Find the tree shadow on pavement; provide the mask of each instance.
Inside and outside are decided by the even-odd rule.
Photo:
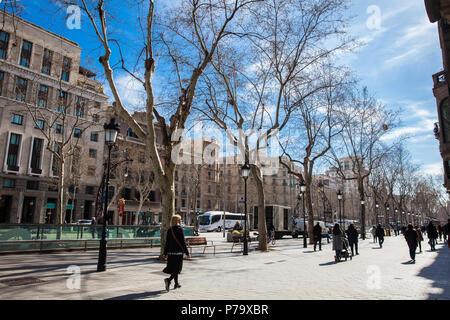
[[[448,267],[448,263],[450,260],[450,250],[447,246],[445,243],[444,246],[436,249],[437,256],[432,264],[422,269],[418,275],[419,276],[433,281],[432,287],[443,291],[439,293],[429,293],[428,298],[430,300],[434,300],[438,299],[441,300],[445,299],[446,300],[450,299],[450,285],[449,281],[450,277],[450,268]]]
[[[106,299],[104,300],[133,300],[142,299],[159,296],[162,294],[168,292],[165,290],[160,290],[156,291],[140,293],[134,293],[121,296],[114,297]]]

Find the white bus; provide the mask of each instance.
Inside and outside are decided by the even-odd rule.
[[[219,232],[223,230],[224,224],[223,215],[224,211],[209,211],[202,214],[198,216],[199,222],[199,231],[202,232],[218,231]],[[235,226],[236,222],[239,222],[243,229],[244,225],[245,218],[244,214],[234,213],[225,212],[225,229],[231,229]]]

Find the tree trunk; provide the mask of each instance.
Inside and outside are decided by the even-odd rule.
[[[307,231],[309,239],[309,244],[313,244],[314,242],[313,237],[314,219],[314,215],[312,206],[311,191],[311,182],[309,178],[307,178],[306,187],[305,197],[306,199],[306,207],[308,214],[308,222]]]
[[[173,172],[170,174],[168,173],[160,179],[160,187],[162,198],[162,215],[161,234],[161,238],[160,259],[163,255],[167,232],[170,227],[170,221],[175,211],[175,203],[174,179],[173,170],[168,169]]]
[[[365,220],[365,214],[364,205],[361,205],[361,234],[363,235],[363,239],[365,239],[365,229],[366,225]],[[365,199],[364,196],[364,190],[363,179],[358,179],[358,188],[360,199],[360,200]]]
[[[259,244],[258,249],[262,251],[266,251],[268,250],[266,237],[267,239],[266,211],[265,213],[265,199],[263,183],[260,174],[259,168],[255,165],[251,165],[251,169],[252,175],[255,179],[257,189],[258,199],[258,224]]]

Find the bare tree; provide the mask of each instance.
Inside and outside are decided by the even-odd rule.
[[[331,150],[329,158],[339,177],[344,180],[355,180],[357,184],[360,200],[365,200],[365,183],[374,168],[379,164],[379,160],[383,155],[392,149],[381,139],[396,125],[397,119],[397,112],[389,110],[375,99],[369,95],[367,88],[363,88],[362,91],[357,91],[352,97],[352,103],[348,104],[346,109],[341,111],[339,114],[345,124],[344,129],[335,141]],[[365,228],[366,224],[365,213],[365,206],[361,204],[361,227],[363,239],[365,238]],[[347,158],[350,162],[351,167],[347,170],[343,167],[342,158]]]
[[[346,7],[346,1],[307,1],[273,0],[259,3],[255,10],[250,13],[242,27],[242,38],[225,46],[219,46],[212,63],[215,72],[205,73],[202,78],[203,82],[202,91],[205,97],[205,104],[199,108],[201,119],[214,122],[219,128],[227,131],[227,137],[231,143],[239,148],[241,162],[250,163],[251,170],[258,192],[258,218],[259,250],[267,250],[266,236],[267,232],[265,212],[265,198],[263,180],[265,159],[260,156],[266,150],[271,139],[276,141],[277,134],[285,128],[293,112],[310,96],[323,88],[317,80],[322,76],[315,72],[316,67],[336,52],[348,49],[352,41],[341,37],[344,33],[342,27],[342,14]],[[254,145],[250,145],[250,136],[256,132],[260,132]],[[329,39],[337,40],[333,45],[325,42]],[[245,129],[251,134],[242,134]]]
[[[210,63],[219,43],[232,34],[232,23],[242,10],[250,6],[259,0],[212,1],[186,0],[175,3],[159,3],[160,7],[155,7],[155,1],[133,3],[141,11],[146,11],[144,19],[138,18],[134,26],[142,30],[141,54],[135,64],[141,66],[132,70],[126,66],[134,64],[122,56],[125,45],[111,35],[116,17],[109,15],[107,10],[113,10],[114,2],[105,0],[91,1],[81,0],[70,2],[77,4],[87,15],[97,38],[105,51],[99,58],[114,99],[114,110],[145,144],[155,174],[155,178],[162,192],[162,203],[163,211],[161,241],[161,256],[170,219],[174,212],[174,175],[175,165],[171,158],[173,150],[180,140],[181,136],[178,131],[184,129],[193,104],[198,80]],[[120,94],[113,74],[112,59],[113,50],[116,46],[120,48],[116,52],[120,57],[119,63],[124,71],[142,84],[145,91],[146,128],[143,128],[129,112]],[[156,58],[172,62],[173,72],[167,70],[167,65],[162,65],[159,75],[166,81],[166,88],[172,88],[167,95],[170,99],[164,106],[157,103],[152,79],[158,69]],[[157,147],[157,137],[160,133],[162,137],[160,142],[164,149],[161,155]],[[155,15],[155,10],[160,10],[159,15]],[[132,45],[129,38],[126,46]],[[156,48],[159,56],[153,55]],[[129,28],[130,21],[126,21]],[[156,129],[155,119],[158,125]]]

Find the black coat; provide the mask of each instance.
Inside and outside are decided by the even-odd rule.
[[[178,274],[182,271],[183,263],[183,253],[189,254],[185,241],[183,229],[179,226],[174,226],[168,230],[166,240],[164,251],[164,255],[168,255],[167,261],[167,265],[162,272],[173,275]],[[174,235],[178,241],[175,240]]]
[[[184,253],[187,255],[189,254],[185,241],[183,229],[179,226],[174,226],[167,231],[166,241],[164,251],[164,255],[166,255],[170,253]],[[179,243],[178,245],[177,241],[173,238],[173,235],[175,235]],[[173,230],[173,233],[170,231]]]
[[[406,240],[408,244],[408,246],[413,247],[417,247],[418,237],[417,231],[416,230],[412,230],[408,229],[405,233],[404,235]]]
[[[315,225],[313,229],[313,235],[314,239],[319,240],[321,239],[322,229],[320,225]]]
[[[349,242],[350,243],[357,243],[358,241],[358,232],[354,227],[353,229],[349,229],[346,231]]]
[[[378,238],[383,238],[385,234],[384,229],[380,227],[377,227],[375,234]]]
[[[427,227],[427,234],[429,239],[436,239],[438,236],[438,234],[437,230],[435,226],[431,224],[430,223]]]

